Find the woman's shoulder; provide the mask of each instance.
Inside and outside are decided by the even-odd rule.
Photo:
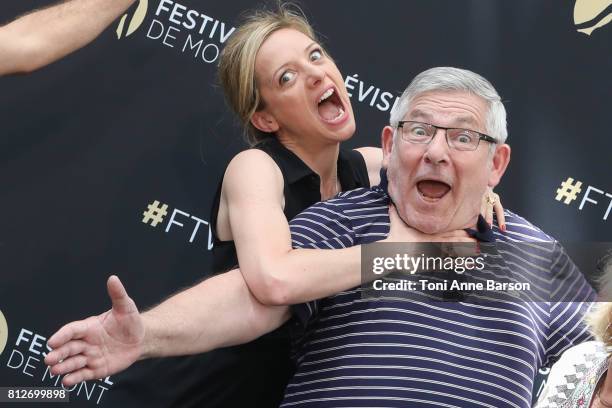
[[[379,170],[382,162],[383,157],[383,153],[381,148],[375,147],[361,147],[353,150],[357,152],[363,157],[365,162],[368,169],[372,169]]]
[[[240,152],[231,159],[227,167],[226,173],[237,170],[243,171],[244,170],[249,170],[250,172],[254,172],[258,170],[269,170],[278,167],[272,157],[264,151],[256,148],[251,148]]]
[[[262,181],[265,183],[272,183],[275,181],[282,183],[282,174],[279,168],[273,159],[268,154],[261,150],[257,149],[247,149],[234,156],[227,166],[225,173],[223,182],[224,186],[236,184],[246,187],[256,181]]]
[[[382,163],[383,157],[382,149],[375,147],[360,147],[353,150],[360,154],[365,162],[366,167],[368,174],[371,187],[372,186],[379,184],[380,180],[379,174]]]

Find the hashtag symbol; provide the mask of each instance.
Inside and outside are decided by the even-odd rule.
[[[150,220],[150,226],[156,227],[158,223],[163,222],[163,217],[167,215],[167,211],[168,205],[165,204],[161,205],[160,201],[155,200],[152,204],[147,205],[148,210],[143,212],[143,217],[142,222],[148,225]]]
[[[557,194],[555,198],[558,202],[564,199],[563,203],[567,205],[577,198],[577,194],[581,192],[581,188],[582,182],[578,181],[574,182],[573,178],[569,177],[565,181],[561,183],[561,187],[557,189]]]

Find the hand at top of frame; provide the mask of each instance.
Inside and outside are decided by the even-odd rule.
[[[107,290],[112,303],[112,308],[102,314],[66,324],[49,339],[48,344],[53,350],[45,357],[45,363],[49,365],[52,375],[58,375],[68,374],[61,380],[65,387],[69,387],[82,381],[103,378],[123,370],[128,367],[140,357],[143,347],[145,332],[143,321],[135,303],[128,295],[118,277],[112,275],[107,282]]]

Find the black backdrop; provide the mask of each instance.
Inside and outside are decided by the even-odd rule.
[[[63,323],[108,309],[104,282],[110,273],[119,274],[134,299],[144,308],[209,274],[209,208],[216,184],[231,156],[245,147],[239,127],[225,105],[216,80],[216,55],[242,11],[261,4],[252,1],[180,0],[180,4],[203,15],[196,26],[173,24],[170,12],[175,3],[169,0],[140,1],[148,6],[142,24],[130,33],[129,24],[137,25],[136,6],[131,8],[120,31],[115,22],[92,45],[32,75],[0,78],[0,308],[8,324],[8,331],[0,325],[0,386],[50,386],[57,382],[46,373],[42,358],[45,340]],[[509,142],[513,149],[511,166],[497,190],[505,205],[564,242],[611,241],[612,212],[605,217],[612,201],[610,117],[611,23],[587,34],[576,30],[608,21],[610,8],[589,14],[580,11],[608,4],[598,0],[522,0],[392,1],[340,0],[301,2],[304,9],[345,76],[356,114],[358,131],[348,146],[378,145],[381,127],[387,123],[390,107],[414,75],[432,66],[449,65],[471,69],[490,79],[504,99],[509,115]],[[145,361],[110,379],[79,385],[72,394],[71,406],[108,406],[151,407],[180,406],[180,400],[197,381],[196,358]],[[24,12],[50,3],[42,0],[8,0],[0,11],[0,21],[7,21]],[[556,200],[557,190],[568,177],[582,182],[581,192],[568,204]],[[167,215],[157,226],[143,222],[143,211],[156,200],[167,205]],[[595,21],[576,26],[602,12]],[[579,209],[588,189],[589,200]],[[9,337],[2,352],[2,335]]]

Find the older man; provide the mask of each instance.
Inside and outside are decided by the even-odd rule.
[[[594,293],[574,265],[555,243],[544,250],[537,245],[521,248],[520,254],[503,255],[488,264],[487,274],[509,266],[550,281],[559,275],[572,282],[572,302],[533,303],[502,300],[487,302],[439,302],[428,299],[366,298],[359,287],[325,299],[293,307],[292,311],[305,329],[297,339],[297,373],[288,386],[283,406],[362,406],[529,407],[534,377],[538,368],[570,346],[589,338],[580,322]],[[400,217],[409,225],[430,234],[466,228],[478,240],[510,242],[523,240],[554,243],[553,239],[520,217],[507,212],[508,229],[504,235],[495,227],[491,230],[479,215],[480,199],[487,187],[497,185],[509,162],[510,148],[504,143],[507,133],[504,107],[491,84],[475,73],[454,68],[435,68],[418,75],[403,94],[382,134],[385,169],[380,186],[343,193],[339,198],[313,206],[291,221],[292,237],[296,247],[337,248],[380,240],[389,233],[389,204],[394,203]],[[50,346],[59,348],[46,357],[54,374],[72,372],[67,383],[109,375],[128,366],[137,358],[193,353],[252,339],[282,324],[291,316],[287,307],[263,307],[249,293],[239,273],[232,272],[210,279],[141,316],[116,278],[108,280],[113,309],[101,316],[70,324],[50,339]],[[188,320],[179,318],[185,310],[192,315]]]
[[[294,311],[306,327],[297,355],[298,370],[287,388],[283,406],[336,406],[340,403],[352,406],[449,406],[530,407],[534,376],[539,368],[570,346],[589,337],[581,323],[587,305],[575,302],[542,303],[502,301],[478,302],[436,302],[426,299],[368,298],[359,287],[322,300],[295,307]],[[496,186],[509,163],[510,149],[506,144],[506,114],[498,94],[488,81],[474,73],[454,68],[433,68],[418,75],[407,89],[391,116],[391,125],[384,128],[382,138],[386,176],[378,187],[345,193],[341,198],[315,205],[291,222],[294,245],[301,247],[335,248],[373,242],[387,235],[388,227],[387,205],[394,202],[400,217],[408,224],[428,234],[457,229],[469,229],[481,241],[499,241],[498,246],[515,240],[549,242],[554,240],[520,217],[508,212],[507,234],[491,229],[480,219],[478,198],[488,186]],[[557,245],[526,245],[489,262],[482,274],[510,269],[541,274],[541,278],[550,282],[559,276],[572,283],[571,293],[557,293],[555,299],[589,301],[594,294],[579,272]]]

